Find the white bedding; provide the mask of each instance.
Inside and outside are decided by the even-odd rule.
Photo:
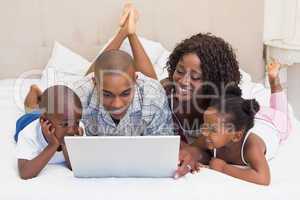
[[[36,200],[59,199],[70,199],[75,200],[91,198],[96,199],[159,199],[198,199],[208,199],[212,200],[229,199],[235,200],[236,199],[270,199],[274,200],[279,199],[299,199],[300,194],[298,181],[300,180],[300,162],[298,154],[300,141],[300,123],[294,120],[294,132],[291,136],[288,141],[280,150],[279,154],[270,164],[272,175],[272,183],[270,187],[265,187],[241,181],[217,172],[208,169],[204,169],[199,173],[195,175],[190,174],[180,180],[166,179],[118,179],[114,178],[100,179],[77,179],[72,177],[72,172],[63,166],[52,165],[47,166],[37,178],[26,181],[21,180],[18,176],[17,172],[15,154],[15,145],[12,137],[14,132],[15,120],[23,111],[17,108],[14,98],[14,86],[15,80],[0,80],[0,120],[1,124],[0,129],[0,144],[1,154],[0,175],[1,179],[0,198],[2,200],[22,199],[27,200],[32,199]],[[40,82],[37,80],[26,80],[22,85],[22,97],[26,93],[30,84]]]

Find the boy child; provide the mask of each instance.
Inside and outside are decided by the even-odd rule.
[[[29,179],[37,176],[46,165],[66,162],[66,164],[71,170],[71,167],[64,142],[64,137],[66,136],[83,135],[83,129],[78,126],[82,115],[82,105],[78,96],[68,87],[60,85],[56,85],[45,90],[40,97],[39,106],[40,116],[29,124],[21,125],[23,129],[16,133],[17,147],[16,146],[19,174],[22,179]],[[19,126],[17,121],[17,127]]]

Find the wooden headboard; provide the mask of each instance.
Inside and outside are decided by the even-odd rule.
[[[115,33],[124,0],[28,0],[0,1],[0,20],[1,24],[0,39],[0,78],[15,78],[25,71],[32,69],[42,69],[49,58],[53,43],[56,40],[90,60],[96,55],[102,45]],[[160,42],[170,50],[181,40],[198,32],[210,32],[223,37],[232,44],[237,51],[238,57],[242,67],[256,78],[263,77],[262,57],[263,17],[263,1],[259,0],[248,1],[232,0],[215,1],[207,0],[133,0],[141,15],[138,28],[139,34],[147,38]]]

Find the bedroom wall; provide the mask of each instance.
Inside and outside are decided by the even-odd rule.
[[[300,70],[300,64],[296,64],[292,66],[290,66],[288,67],[287,72],[287,89],[288,87],[287,94],[289,103],[291,104],[294,110],[294,113],[297,119],[300,120],[300,110],[299,91],[299,86],[300,82],[299,78]]]
[[[112,36],[116,29],[123,2],[122,0],[92,0],[88,1],[80,0],[28,0],[24,1],[16,0],[0,1],[0,22],[1,26],[0,37],[0,78],[16,77],[23,72],[32,69],[40,69],[44,67],[50,55],[53,41],[57,40],[90,60],[94,57],[102,44]],[[151,39],[162,42],[168,49],[172,49],[177,42],[197,32],[211,32],[228,40],[236,50],[241,66],[252,75],[255,80],[259,81],[263,80],[263,61],[262,57],[263,47],[262,43],[263,31],[263,1],[259,0],[246,1],[234,0],[191,0],[187,1],[177,0],[166,0],[162,1],[156,0],[149,1],[133,0],[141,13],[139,28],[140,34]]]

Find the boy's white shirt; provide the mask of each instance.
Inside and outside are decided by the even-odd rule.
[[[31,160],[38,156],[48,145],[48,144],[42,133],[40,122],[38,118],[26,126],[19,134],[19,136],[16,148],[16,155],[17,159],[22,159]],[[62,151],[60,152],[56,152],[53,156],[48,163],[49,164],[57,164],[65,162],[65,159]],[[81,122],[80,125],[82,127],[83,124]]]

